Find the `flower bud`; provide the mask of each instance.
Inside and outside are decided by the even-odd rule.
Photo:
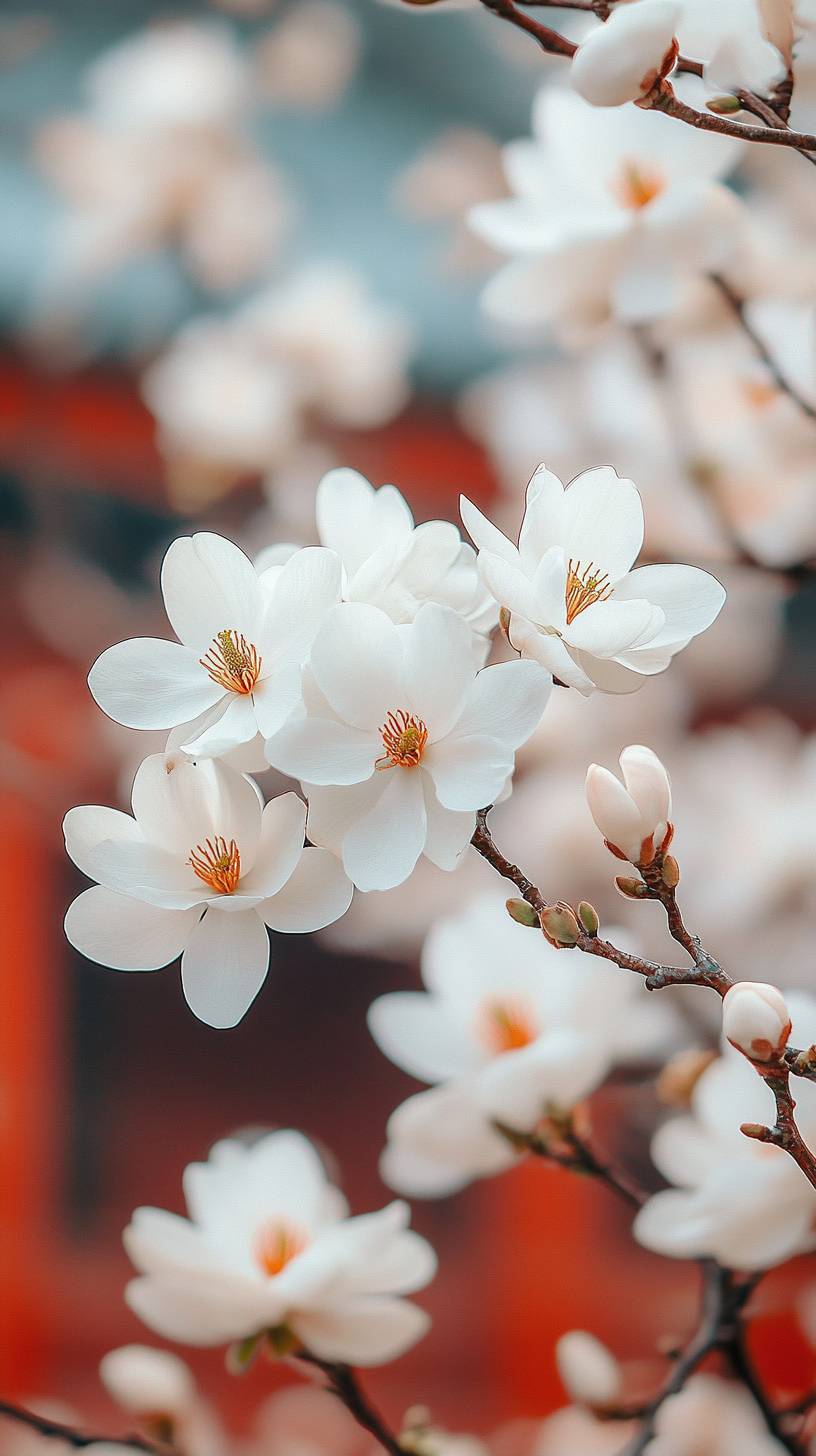
[[[527,901],[517,898],[511,898],[506,901],[506,909],[511,919],[524,926],[538,928],[540,923],[537,913]]]
[[[735,113],[743,109],[742,104],[736,96],[730,95],[722,95],[707,99],[705,103],[708,110],[718,115],[726,115]]]
[[[597,910],[589,902],[581,901],[577,908],[578,918],[586,933],[592,936],[597,935],[600,923]]]
[[[784,998],[777,988],[767,983],[740,982],[733,986],[723,999],[723,1031],[729,1042],[752,1060],[764,1062],[777,1059],[786,1046],[791,1029],[791,1021]]]
[[[106,1390],[120,1407],[138,1417],[153,1417],[176,1418],[191,1405],[195,1392],[195,1385],[190,1371],[182,1359],[167,1351],[135,1344],[116,1349],[103,1356],[99,1370],[100,1378]]]
[[[621,1387],[621,1373],[619,1364],[607,1347],[589,1333],[574,1329],[561,1337],[556,1344],[556,1362],[562,1382],[570,1398],[575,1402],[601,1409],[613,1405],[619,1396]]]
[[[586,778],[586,798],[591,815],[612,852],[636,865],[651,863],[671,832],[671,790],[669,777],[659,758],[647,747],[632,744],[619,755],[624,784],[606,769],[596,764],[590,765]]]
[[[662,868],[662,878],[665,885],[671,889],[675,888],[679,882],[680,878],[680,869],[677,860],[671,854],[666,854],[663,859]]]
[[[643,882],[632,877],[624,876],[615,876],[615,887],[624,898],[637,900],[648,897],[648,888]]]
[[[580,938],[581,932],[576,916],[570,906],[559,902],[557,905],[547,907],[541,912],[540,919],[541,926],[548,940],[558,948],[575,946]]]
[[[607,22],[594,29],[579,47],[572,61],[570,79],[575,90],[588,102],[599,107],[619,106],[638,99],[649,92],[659,79],[668,75],[677,60],[678,48],[675,32],[681,6],[675,0],[637,0],[637,3],[617,6]]]

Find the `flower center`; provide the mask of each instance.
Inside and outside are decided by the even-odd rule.
[[[229,691],[242,695],[253,693],[261,672],[262,660],[256,647],[247,641],[244,636],[233,629],[224,629],[216,634],[209,649],[200,661],[212,679]]]
[[[523,1048],[537,1039],[538,1031],[532,1010],[522,998],[490,999],[479,1010],[479,1030],[480,1038],[490,1051],[496,1055]]]
[[[198,877],[211,888],[220,894],[232,894],[236,889],[241,873],[241,863],[240,852],[234,838],[228,844],[224,837],[218,836],[213,839],[207,839],[204,844],[199,844],[191,851],[188,862]]]
[[[603,573],[591,563],[582,570],[580,561],[569,560],[565,594],[566,614],[566,621],[568,625],[585,609],[596,602],[608,599],[613,590],[606,573]]]
[[[309,1242],[308,1237],[295,1225],[285,1220],[272,1220],[261,1228],[256,1237],[254,1245],[254,1254],[256,1261],[267,1276],[271,1278],[281,1273],[287,1265],[305,1250]]]
[[[632,161],[624,162],[614,185],[614,190],[621,204],[630,210],[638,211],[646,207],[664,191],[666,184],[661,172]]]
[[[416,767],[421,761],[428,737],[428,730],[424,722],[405,710],[401,709],[388,713],[385,723],[380,728],[385,755],[376,760],[375,766],[378,770],[387,769],[393,766],[408,768]]]

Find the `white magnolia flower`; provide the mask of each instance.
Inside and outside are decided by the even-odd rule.
[[[196,1386],[190,1370],[180,1358],[171,1352],[132,1343],[111,1351],[102,1358],[99,1371],[102,1384],[119,1406],[138,1417],[162,1417],[175,1420],[188,1412],[196,1398]]]
[[[288,1332],[300,1346],[322,1359],[371,1366],[396,1358],[426,1333],[429,1316],[400,1297],[424,1287],[435,1274],[435,1256],[426,1241],[408,1228],[409,1209],[399,1201],[376,1213],[350,1219],[344,1197],[329,1181],[313,1145],[297,1132],[269,1133],[250,1147],[230,1139],[214,1146],[206,1163],[188,1165],[183,1179],[189,1219],[154,1208],[138,1208],[124,1236],[126,1249],[141,1276],[127,1286],[126,1301],[142,1320],[163,1337],[198,1346],[220,1345],[271,1332]]]
[[[749,1269],[767,1268],[815,1246],[816,1192],[784,1149],[743,1136],[739,1129],[742,1122],[774,1123],[773,1095],[742,1055],[727,1046],[722,1056],[703,1073],[692,1092],[691,1115],[670,1120],[657,1131],[651,1154],[658,1169],[675,1187],[655,1195],[636,1216],[634,1234],[645,1247],[670,1256],[682,1258],[714,1257],[727,1267]],[[797,1044],[808,1046],[816,1037],[816,1001],[802,993],[793,993],[787,998]],[[811,1147],[816,1139],[816,1085],[800,1078],[796,1087],[797,1121],[804,1139]]]
[[[436,922],[425,942],[421,965],[426,991],[391,993],[372,1003],[368,1021],[375,1040],[389,1058],[413,1076],[437,1085],[406,1100],[390,1118],[382,1169],[385,1180],[400,1191],[417,1196],[435,1196],[455,1191],[473,1178],[491,1175],[512,1165],[518,1154],[494,1125],[496,1120],[519,1132],[531,1132],[550,1107],[570,1108],[600,1085],[615,1062],[652,1053],[664,1033],[661,1009],[642,995],[642,988],[601,960],[566,958],[541,936],[509,919],[501,895],[486,895],[470,905],[461,915]]]
[[[309,839],[339,854],[350,877],[359,889],[388,889],[407,879],[423,852],[442,869],[453,869],[475,830],[475,812],[498,797],[513,769],[515,750],[532,733],[546,705],[551,683],[534,664],[504,663],[475,672],[469,623],[449,608],[430,602],[423,605],[413,622],[398,627],[380,609],[360,602],[343,604],[329,613],[313,644],[305,687],[306,714],[291,720],[267,746],[271,764],[307,784]]]
[[[586,798],[592,817],[608,845],[633,864],[650,863],[658,851],[667,846],[671,836],[671,786],[668,774],[660,760],[652,750],[640,745],[631,745],[622,751],[619,759],[625,786],[615,776],[598,764],[591,764],[586,775]]]
[[[738,199],[717,181],[738,159],[740,142],[704,135],[661,114],[628,107],[601,112],[573,92],[548,86],[536,99],[533,115],[534,139],[515,142],[505,149],[505,167],[514,197],[477,206],[470,215],[471,225],[493,248],[514,258],[489,283],[483,297],[484,308],[497,319],[527,328],[555,326],[568,335],[580,336],[615,317],[627,322],[643,322],[664,316],[677,305],[689,280],[700,273],[723,267],[735,244],[735,220],[742,216]]]
[[[606,1346],[594,1336],[583,1330],[570,1330],[557,1341],[555,1353],[558,1371],[568,1395],[576,1402],[597,1407],[610,1406],[618,1400],[622,1385],[622,1372],[618,1362]]]
[[[677,30],[682,52],[704,62],[704,77],[709,88],[722,92],[732,92],[743,88],[767,95],[784,76],[786,67],[782,52],[790,53],[793,37],[793,15],[789,0],[728,0],[718,0],[713,6],[709,0],[681,0],[681,12]]]
[[[69,941],[88,958],[118,970],[155,970],[180,956],[183,992],[194,1014],[211,1026],[230,1027],[241,1019],[265,981],[270,956],[267,928],[295,934],[319,929],[343,915],[351,900],[352,888],[337,859],[324,849],[304,847],[306,805],[293,793],[283,794],[263,807],[253,782],[215,760],[190,761],[180,756],[157,754],[145,759],[135,777],[132,795],[133,817],[108,807],[84,806],[70,810],[64,821],[66,849],[79,868],[98,884],[80,894],[68,909],[64,926]]]
[[[496,600],[510,613],[509,640],[522,655],[538,661],[561,682],[589,695],[595,687],[608,692],[630,692],[642,685],[645,676],[663,671],[676,653],[717,618],[726,594],[715,578],[699,568],[685,565],[651,565],[631,570],[643,542],[644,522],[642,500],[632,481],[619,478],[611,466],[583,472],[566,487],[541,464],[528,484],[525,511],[517,548],[464,496],[461,502],[462,518],[479,551],[479,566]]]
[[[675,33],[681,9],[680,0],[636,0],[636,2],[617,7],[606,22],[597,26],[579,46],[571,64],[570,77],[572,86],[587,101],[596,106],[618,106],[641,97],[651,90],[659,78],[669,74],[679,53]]]
[[[227,27],[217,22],[178,21],[171,24],[141,28],[105,52],[87,71],[85,82],[95,120],[123,132],[163,131],[167,128],[213,129],[234,121],[244,109],[246,100],[246,66]]]
[[[321,621],[340,596],[340,562],[334,553],[316,547],[296,552],[283,568],[259,574],[236,544],[214,534],[200,533],[173,541],[162,565],[162,590],[168,617],[180,640],[132,639],[107,649],[92,667],[88,683],[99,706],[116,721],[132,728],[166,728],[188,725],[182,747],[197,756],[222,754],[257,737],[272,737],[301,702],[302,667]]]
[[[343,565],[343,600],[366,602],[381,609],[397,624],[413,621],[424,601],[434,601],[455,609],[470,625],[474,634],[474,648],[480,665],[487,654],[487,636],[496,624],[497,612],[494,601],[481,582],[473,549],[463,542],[456,526],[447,521],[428,521],[416,527],[410,508],[401,493],[391,484],[375,489],[361,474],[345,467],[327,472],[316,489],[316,519],[320,544],[336,553]],[[278,548],[274,547],[260,555],[257,565],[262,568]]]
[[[767,1061],[779,1056],[786,1046],[791,1030],[791,1021],[785,999],[775,986],[767,983],[739,982],[730,988],[722,1002],[723,1034],[733,1046],[754,1061]]]

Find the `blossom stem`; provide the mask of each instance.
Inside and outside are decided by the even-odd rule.
[[[524,1148],[532,1154],[565,1169],[594,1178],[612,1190],[633,1208],[638,1209],[644,1205],[650,1195],[625,1171],[599,1158],[586,1139],[582,1138],[572,1127],[560,1128],[556,1139],[550,1140],[542,1132],[522,1133],[498,1123],[496,1127],[514,1146]]]
[[[45,1417],[26,1408],[0,1399],[0,1418],[4,1418],[26,1427],[43,1437],[61,1441],[77,1450],[88,1448],[99,1443],[129,1447],[152,1456],[166,1456],[174,1449],[170,1446],[154,1444],[139,1436],[114,1437],[83,1432],[68,1425]]]
[[[376,1408],[372,1406],[362,1389],[354,1371],[346,1365],[323,1360],[305,1351],[299,1351],[295,1358],[321,1371],[326,1378],[329,1391],[339,1399],[359,1426],[370,1434],[390,1456],[405,1456],[405,1449],[398,1438],[390,1430]]]
[[[776,386],[810,419],[816,421],[816,407],[803,397],[785,377],[763,340],[747,318],[745,301],[721,275],[712,274],[709,279],[732,309],[743,331],[750,341],[759,357],[768,370]]]

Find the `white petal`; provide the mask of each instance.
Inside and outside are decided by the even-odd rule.
[[[477,549],[496,555],[509,564],[517,567],[519,563],[519,554],[517,549],[487,517],[464,496],[460,496],[460,511],[463,522]]]
[[[260,840],[254,862],[248,873],[241,876],[240,893],[265,897],[276,895],[295,873],[303,853],[306,821],[306,804],[292,791],[271,799],[262,812]]]
[[[439,803],[430,775],[423,775],[423,785],[427,822],[426,841],[423,854],[439,868],[448,871],[455,869],[472,837],[476,827],[475,812],[458,812],[447,809]]]
[[[182,983],[185,997],[193,1013],[208,1025],[219,1028],[232,1027],[240,1021],[260,990],[266,977],[269,958],[269,942],[266,927],[254,911],[228,915],[208,911],[193,931],[182,959]]]
[[[430,1318],[424,1311],[404,1300],[378,1296],[345,1300],[338,1307],[298,1313],[291,1320],[292,1328],[308,1350],[323,1359],[368,1367],[386,1363],[398,1357],[419,1340],[429,1330]]]
[[[204,883],[196,877],[192,869],[172,855],[149,844],[104,841],[87,853],[87,871],[99,884],[119,893],[168,909],[186,909],[202,903],[213,895]]]
[[[509,563],[496,555],[482,551],[479,556],[479,570],[487,588],[501,606],[530,620],[537,620],[538,599],[531,580],[522,569],[519,562]],[[558,625],[542,621],[541,626]]]
[[[254,702],[252,695],[229,694],[225,712],[195,737],[184,741],[183,746],[186,753],[198,757],[219,757],[249,742],[256,736],[258,729]]]
[[[575,688],[586,696],[592,692],[593,680],[588,674],[583,663],[571,654],[563,640],[556,634],[539,631],[534,625],[522,618],[514,615],[511,619],[509,633],[512,645],[527,658],[536,662],[566,686]]]
[[[552,686],[551,676],[535,662],[519,660],[490,666],[479,672],[471,688],[465,708],[455,727],[452,737],[474,734],[489,736],[514,750],[527,740],[538,724],[548,701]]]
[[[641,567],[627,575],[616,588],[614,595],[622,601],[641,597],[662,608],[666,618],[663,627],[649,642],[649,648],[687,641],[710,626],[718,615],[726,599],[725,590],[715,578],[705,571],[691,566],[668,564]]]
[[[363,603],[344,603],[329,613],[314,642],[310,662],[311,671],[319,687],[335,712],[348,723],[360,729],[375,730],[383,723],[388,711],[411,706],[406,700],[407,685],[403,668],[403,644],[396,627],[386,615],[378,609]]]
[[[488,1176],[514,1165],[519,1156],[508,1141],[495,1130],[473,1097],[472,1079],[445,1083],[409,1098],[395,1110],[388,1122],[388,1144],[381,1161],[381,1175],[390,1186],[411,1196],[440,1196],[457,1190],[476,1177]]]
[[[274,930],[290,933],[301,933],[319,930],[339,919],[347,910],[351,902],[353,887],[340,862],[329,850],[316,847],[306,847],[296,868],[279,893],[259,906],[259,912],[267,925]]]
[[[274,660],[280,656],[299,666],[305,659],[317,632],[329,610],[341,601],[342,562],[336,553],[320,547],[307,547],[296,552],[285,564],[275,580],[264,616],[264,624],[259,645],[265,664],[268,651]]]
[[[196,909],[178,910],[159,908],[94,885],[78,896],[69,907],[65,919],[65,933],[70,943],[89,959],[116,970],[149,971],[166,966],[180,955],[201,913]]]
[[[307,783],[303,786],[308,800],[307,823],[307,836],[312,844],[327,848],[336,855],[341,856],[343,841],[348,830],[374,807],[387,785],[387,772],[375,772],[363,783],[345,786],[319,786]]]
[[[589,808],[596,826],[604,837],[626,853],[634,862],[639,858],[642,841],[644,837],[643,822],[640,812],[630,795],[616,776],[600,765],[592,764],[587,771],[586,782],[586,795]]]
[[[202,655],[220,630],[229,630],[243,633],[251,643],[257,626],[261,599],[257,573],[243,551],[231,541],[212,533],[202,532],[175,540],[168,549],[162,565],[161,584],[168,618],[179,639],[195,651],[198,656]]]
[[[566,556],[583,567],[593,564],[607,573],[613,583],[626,574],[640,551],[643,542],[644,520],[641,498],[632,481],[618,476],[610,465],[583,472],[571,482],[565,493],[564,538],[562,542]]]
[[[252,696],[257,727],[264,740],[274,736],[302,703],[302,681],[303,671],[299,664],[292,662],[284,662],[275,666],[271,672],[258,683]]]
[[[331,470],[320,482],[317,489],[315,507],[318,535],[322,544],[338,553],[350,575],[354,575],[371,552],[385,540],[392,541],[407,538],[413,527],[413,518],[405,501],[398,491],[388,487],[376,491],[362,475],[348,468]]]
[[[572,648],[603,658],[617,656],[647,637],[650,643],[653,636],[661,629],[664,620],[662,610],[645,600],[619,601],[613,600],[595,602],[578,614],[565,632],[565,638]]]
[[[296,719],[284,726],[270,741],[267,747],[269,762],[284,773],[312,784],[341,785],[359,783],[371,777],[377,756],[383,752],[381,736],[329,719],[313,717]]]
[[[222,763],[206,759],[195,763],[179,753],[152,754],[142,762],[135,776],[132,792],[133,813],[146,840],[171,852],[186,862],[192,849],[210,838],[220,837],[237,842],[245,871],[253,864],[261,826],[261,808],[253,782]]]
[[[620,763],[627,790],[638,808],[643,823],[647,830],[666,823],[670,820],[672,811],[670,781],[668,775],[661,761],[653,751],[642,745],[630,745],[620,754]]]
[[[532,1130],[550,1103],[566,1108],[573,1106],[602,1082],[608,1070],[610,1058],[599,1041],[563,1027],[524,1048],[498,1056],[482,1072],[476,1084],[476,1095],[486,1114],[520,1131]]]
[[[93,665],[88,680],[91,693],[102,710],[115,721],[132,728],[169,728],[192,719],[216,703],[224,694],[224,689],[212,680],[193,653],[185,646],[161,639],[137,638],[120,643],[104,651]]]
[[[473,811],[491,804],[500,793],[513,767],[513,751],[494,738],[483,735],[460,736],[456,734],[432,745],[424,754],[423,767],[433,780],[437,798],[444,807],[458,811]]]
[[[104,841],[143,844],[143,836],[135,819],[121,811],[105,806],[77,806],[66,813],[63,823],[66,850],[72,860],[83,873],[95,879],[94,872],[88,868],[88,856]]]
[[[538,466],[527,486],[524,515],[519,538],[519,554],[525,569],[531,574],[543,557],[554,547],[563,548],[566,507],[565,489],[559,478],[542,464]]]
[[[413,624],[405,630],[404,643],[406,676],[411,705],[430,728],[432,738],[444,737],[459,717],[474,677],[472,658],[472,635],[469,625],[458,613],[435,603],[426,603],[419,611]]]
[[[483,1063],[473,1040],[459,1021],[438,998],[419,992],[398,992],[384,995],[373,1002],[368,1011],[368,1025],[375,1042],[389,1059],[413,1077],[428,1083],[437,1083],[472,1072]]]
[[[126,1303],[148,1327],[163,1338],[196,1346],[212,1346],[224,1344],[259,1332],[269,1320],[269,1301],[261,1284],[256,1290],[246,1289],[248,1281],[236,1287],[236,1280],[223,1277],[219,1281],[213,1273],[208,1279],[193,1280],[189,1275],[163,1278],[141,1277],[128,1284],[125,1291]]]
[[[355,885],[362,890],[389,889],[403,882],[411,873],[423,849],[426,835],[426,821],[421,772],[416,769],[397,768],[383,772],[386,784],[373,808],[349,829],[343,841],[342,852],[344,867]]]

